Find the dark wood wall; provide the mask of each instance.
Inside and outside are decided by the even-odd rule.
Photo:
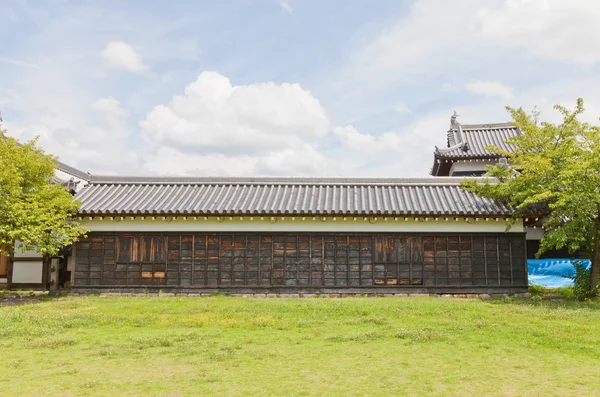
[[[478,234],[419,234],[413,233],[375,234],[357,233],[353,234],[245,233],[92,233],[75,245],[74,286],[232,287],[338,287],[417,286],[430,287],[453,286],[527,286],[524,233]]]
[[[5,245],[0,244],[0,277],[7,277],[8,271],[8,265],[10,258],[9,253],[10,255],[10,253]]]

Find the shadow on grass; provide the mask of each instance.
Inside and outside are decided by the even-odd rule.
[[[497,305],[514,305],[538,307],[557,308],[578,310],[585,309],[597,311],[600,310],[600,299],[597,298],[592,300],[582,301],[578,301],[573,298],[564,298],[558,295],[553,296],[545,295],[547,296],[534,295],[531,299],[526,299],[511,297],[505,297],[501,299],[495,299],[487,300],[486,302]]]

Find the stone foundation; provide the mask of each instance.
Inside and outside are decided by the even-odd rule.
[[[187,296],[194,297],[220,295],[229,295],[250,298],[312,298],[321,297],[338,298],[368,296],[385,297],[424,297],[428,296],[447,298],[480,299],[490,299],[514,296],[521,298],[527,298],[531,297],[526,288],[494,289],[487,288],[481,291],[430,291],[418,289],[400,291],[396,290],[387,290],[371,289],[342,291],[338,290],[296,291],[255,291],[224,289],[163,289],[127,288],[75,288],[67,291],[61,291],[60,294],[79,295],[126,296],[148,294],[154,296],[163,296],[167,297],[180,296]]]

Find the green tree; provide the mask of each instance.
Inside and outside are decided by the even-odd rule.
[[[510,165],[503,164],[487,167],[492,179],[486,178],[482,181],[470,180],[463,181],[465,188],[482,196],[496,199],[511,205],[515,210],[513,219],[539,217],[545,232],[538,255],[548,250],[567,247],[570,252],[582,250],[588,253],[591,262],[590,287],[592,291],[597,286],[600,266],[600,128],[581,121],[578,117],[584,112],[583,99],[578,99],[575,109],[571,110],[559,105],[554,107],[562,116],[562,123],[539,122],[539,111],[527,113],[521,109],[506,107],[513,119],[513,124],[521,129],[524,134],[509,139],[507,143],[514,145],[514,152],[507,152],[491,145],[488,149],[507,158]]]
[[[15,240],[21,240],[24,249],[33,249],[44,255],[54,255],[63,247],[69,245],[86,232],[73,218],[78,212],[79,204],[63,186],[57,183],[55,178],[56,158],[47,154],[38,146],[36,139],[21,145],[13,138],[7,138],[0,130],[0,246],[13,247]]]

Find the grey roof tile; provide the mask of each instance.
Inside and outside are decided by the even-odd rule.
[[[288,214],[305,215],[435,215],[506,216],[511,214],[510,208],[504,205],[463,190],[460,184],[461,178],[373,179],[325,178],[132,178],[121,177],[113,178],[103,177],[104,180],[93,181],[79,192],[75,197],[81,201],[80,214],[131,215],[144,214],[249,215],[257,214],[270,215]]]
[[[57,169],[70,175],[74,176],[78,178],[86,181],[90,179],[90,174],[63,163],[59,161],[57,161]]]
[[[521,131],[516,127],[509,123],[497,123],[493,124],[459,125],[448,131],[448,148],[438,149],[435,150],[436,157],[447,158],[470,158],[493,157],[498,157],[498,155],[487,150],[486,147],[490,145],[494,145],[506,151],[512,152],[515,148],[511,145],[506,144],[506,140],[511,137],[521,135]]]

